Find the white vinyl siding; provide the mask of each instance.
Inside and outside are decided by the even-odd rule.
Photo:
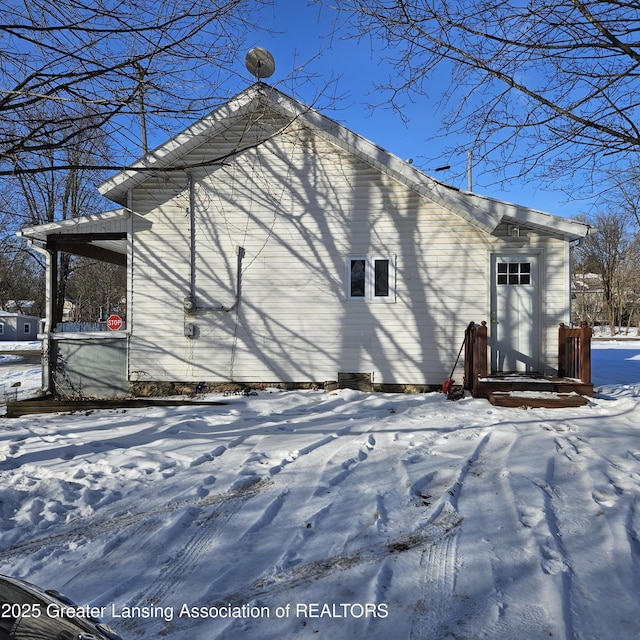
[[[489,253],[507,241],[488,234],[337,147],[294,124],[276,137],[227,159],[223,165],[193,169],[194,191],[191,199],[186,174],[175,172],[148,180],[132,192],[132,208],[144,218],[135,221],[131,263],[131,310],[130,377],[135,380],[273,382],[335,381],[339,372],[369,372],[378,383],[440,384],[449,373],[468,322],[488,320]],[[355,304],[345,296],[345,260],[355,257],[392,259],[392,304]],[[541,273],[551,275],[543,289],[552,315],[560,320],[564,287],[562,259],[555,257]],[[251,141],[260,137],[243,121],[228,129],[223,145],[203,145],[188,158],[192,161],[218,156],[235,147],[245,131],[252,130]],[[199,310],[194,316],[184,315],[183,302],[193,281]],[[194,256],[195,272],[191,274],[189,202],[195,203]],[[245,250],[241,263],[241,297],[236,307],[238,246]],[[185,321],[197,327],[196,338],[185,338]],[[264,136],[283,123],[268,118]],[[548,240],[537,236],[530,241],[543,247]]]

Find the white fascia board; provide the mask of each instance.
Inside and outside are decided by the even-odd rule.
[[[560,237],[569,241],[579,240],[595,232],[594,227],[578,221],[514,205],[509,205],[510,208],[505,212],[504,220],[510,224],[519,225],[539,230]]]
[[[323,115],[313,109],[303,105],[276,90],[272,90],[268,97],[290,117],[299,118],[313,131],[345,151],[355,156],[430,200],[438,203],[475,226],[491,234],[502,220],[496,213],[471,201],[468,196],[472,196],[434,180],[416,168],[372,142],[348,129],[334,120]]]
[[[105,228],[105,232],[114,232],[113,222],[119,220],[118,231],[126,232],[127,228],[127,222],[132,212],[123,208],[115,210],[107,211],[71,219],[54,222],[35,226],[26,227],[15,233],[19,237],[45,242],[48,236],[53,234],[78,233],[82,233],[85,226],[103,223],[110,228]]]
[[[151,171],[171,167],[178,160],[202,144],[203,140],[212,136],[219,125],[227,126],[226,122],[232,117],[237,117],[245,113],[260,91],[260,84],[255,84],[250,87],[196,122],[169,140],[148,153],[125,170],[120,172],[98,185],[98,190],[103,196],[120,203],[125,197],[128,190],[144,181]]]
[[[489,233],[494,233],[500,223],[507,221],[537,229],[549,234],[572,240],[584,237],[594,231],[589,225],[525,207],[449,186],[432,178],[418,169],[363,137],[351,131],[330,118],[290,100],[280,93],[278,103],[288,111],[300,117],[316,132],[346,151],[352,154],[427,198],[438,203],[474,226]]]

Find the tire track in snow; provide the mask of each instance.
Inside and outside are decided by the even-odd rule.
[[[460,519],[456,511],[447,506],[441,510],[438,519],[448,529],[444,529],[450,535],[445,535],[431,544],[422,552],[419,564],[420,570],[423,575],[420,588],[420,595],[411,624],[409,639],[422,639],[426,637],[444,637],[447,630],[446,621],[455,605],[453,598],[454,590]],[[444,623],[446,628],[441,628]]]
[[[318,534],[323,538],[332,531],[330,520],[334,504],[331,492],[348,478],[361,463],[368,459],[369,453],[375,449],[376,443],[374,434],[359,433],[345,442],[334,433],[331,439],[325,438],[304,449],[305,454],[318,450],[322,446],[335,442],[334,446],[330,447],[321,472],[313,468],[318,479],[315,483],[309,482],[302,490],[309,495],[304,499],[300,494],[300,487],[291,491],[296,494],[294,501],[305,502],[313,509],[312,515],[306,518],[306,526],[296,532],[282,553],[276,570],[288,569],[304,562],[304,553],[309,544],[316,543]],[[375,499],[375,507],[372,507],[372,520],[379,529],[384,527],[385,511],[379,493]],[[348,553],[353,541],[346,539],[338,545],[341,553]],[[351,455],[343,452],[354,446],[358,448],[357,454]],[[330,466],[331,461],[341,456],[343,461]],[[359,513],[366,512],[365,508],[361,506]]]
[[[445,637],[448,630],[447,622],[456,607],[454,595],[458,554],[458,540],[463,519],[458,510],[459,501],[468,476],[473,466],[480,457],[490,438],[487,433],[481,440],[463,464],[454,483],[440,496],[427,520],[429,526],[437,526],[445,531],[445,535],[435,540],[421,554],[419,565],[422,576],[419,587],[420,594],[411,623],[409,640],[431,637]]]
[[[262,491],[272,484],[269,479],[260,479],[249,486],[232,489],[224,493],[213,494],[203,498],[186,498],[182,500],[175,500],[148,510],[131,512],[117,516],[110,515],[98,520],[93,518],[91,522],[73,527],[61,532],[14,544],[0,551],[0,561],[13,558],[22,555],[30,555],[50,546],[67,545],[72,542],[81,544],[107,534],[122,532],[128,528],[134,526],[147,519],[151,521],[157,517],[162,517],[178,510],[191,507],[200,508],[210,507],[240,498],[249,497]],[[147,523],[143,522],[143,527],[147,527]]]
[[[568,638],[605,637],[610,631],[597,613],[600,608],[615,610],[622,625],[634,625],[637,621],[637,591],[640,547],[635,511],[638,497],[636,477],[639,471],[637,461],[629,452],[623,457],[597,454],[591,446],[588,438],[572,435],[564,438],[556,438],[556,455],[549,461],[546,486],[542,487],[546,497],[546,514],[557,554],[566,568],[562,573],[565,596],[564,606],[572,624]],[[615,542],[625,537],[630,543],[625,551]]]
[[[637,509],[637,501],[634,499],[628,512],[626,525],[627,529],[627,535],[629,542],[631,557],[634,593],[640,592],[640,516]]]
[[[426,545],[440,544],[442,538],[448,538],[456,535],[460,520],[454,515],[452,519],[442,516],[419,527],[412,532],[373,544],[367,543],[349,553],[338,553],[322,559],[299,563],[281,570],[278,573],[255,579],[245,588],[220,595],[213,601],[206,598],[195,599],[192,606],[220,607],[233,603],[246,603],[258,600],[263,603],[271,601],[281,602],[280,594],[291,592],[290,601],[295,601],[296,594],[307,585],[322,580],[328,579],[366,564],[382,564],[406,553],[419,550]],[[391,571],[387,568],[381,573],[378,582],[382,600],[385,580],[391,580]],[[203,622],[196,619],[181,621],[181,629],[193,628]]]
[[[561,602],[563,621],[565,629],[565,636],[568,640],[575,639],[573,591],[573,575],[569,558],[562,537],[560,526],[556,512],[556,502],[559,496],[554,487],[556,472],[556,460],[552,458],[548,461],[546,476],[546,484],[543,488],[544,500],[544,514],[550,536],[549,540],[550,544],[541,547],[541,552],[544,558],[542,564],[545,573],[554,574],[561,573],[562,595]]]
[[[493,586],[488,596],[484,625],[491,637],[510,637],[521,635],[532,638],[554,637],[563,633],[562,612],[557,603],[562,597],[562,592],[557,595],[548,577],[539,573],[541,545],[548,540],[548,529],[542,537],[531,529],[541,523],[546,526],[544,500],[537,483],[520,473],[522,433],[518,434],[518,427],[512,422],[509,433],[501,430],[492,434],[492,447],[486,451],[486,468],[498,471],[494,474],[485,473],[480,492],[496,494],[490,512],[482,514],[486,524],[479,525],[486,535],[482,545],[486,548],[488,577],[487,583]],[[510,546],[504,547],[504,530],[509,531],[512,538]],[[482,620],[483,616],[477,615],[476,620]]]
[[[241,492],[237,499],[217,502],[215,511],[199,521],[196,529],[182,547],[167,564],[166,568],[128,604],[133,606],[146,603],[158,605],[163,603],[170,593],[185,592],[183,585],[200,565],[203,558],[207,557],[219,543],[221,535],[227,525],[241,510],[248,499],[254,497],[260,491],[250,491],[256,482],[265,483],[256,475],[245,476],[240,473],[239,478],[232,486],[242,490],[246,480],[249,493],[245,494]],[[259,515],[240,537],[239,542],[246,541],[270,525],[282,508],[289,494],[289,490],[285,488],[261,510]],[[277,465],[269,469],[270,478],[278,474],[286,467],[300,461],[310,454],[338,440],[340,435],[333,433],[295,451]],[[285,553],[281,569],[298,563],[299,559]],[[130,620],[119,626],[125,631],[134,629],[138,624],[136,620]],[[246,462],[253,462],[259,454],[252,454]]]
[[[14,544],[0,551],[0,561],[33,554],[42,551],[47,547],[59,548],[74,543],[81,544],[107,534],[115,534],[114,540],[120,540],[124,543],[132,535],[145,534],[153,529],[162,526],[162,520],[166,515],[181,509],[192,508],[200,509],[232,500],[237,495],[259,493],[273,482],[268,478],[261,478],[255,474],[241,479],[226,492],[171,501],[148,510],[140,511],[130,511],[121,515],[110,515],[71,527],[64,531],[42,536]],[[318,449],[339,439],[339,433],[333,433],[296,451],[269,471],[271,476],[276,475],[287,465],[291,464]],[[210,461],[224,454],[224,449],[233,448],[243,443],[247,436],[240,436],[226,447],[217,447],[211,453],[203,454],[191,464],[197,465]],[[119,545],[116,541],[111,550],[113,553]],[[131,531],[127,529],[140,525],[139,529]],[[121,506],[116,513],[123,511]]]
[[[210,511],[199,523],[180,550],[176,552],[163,571],[128,603],[132,606],[144,604],[161,605],[169,592],[188,592],[181,587],[190,577],[194,569],[199,566],[201,560],[205,557],[216,547],[225,527],[232,517],[242,509],[245,504],[269,486],[264,482],[259,482],[235,491],[231,497],[215,503]],[[172,526],[186,528],[206,510],[204,506],[196,511],[189,511]],[[141,621],[132,619],[119,626],[125,631],[138,625]],[[185,516],[190,521],[184,522]]]

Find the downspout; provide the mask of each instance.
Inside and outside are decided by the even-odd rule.
[[[573,316],[573,300],[572,295],[573,271],[572,256],[574,248],[579,246],[582,242],[584,238],[578,238],[568,243],[569,249],[569,314],[568,325],[569,327],[573,326],[571,321]],[[592,234],[593,227],[588,227],[586,236]]]
[[[46,311],[43,328],[42,351],[42,390],[47,395],[53,394],[54,390],[52,371],[50,360],[51,349],[50,348],[51,340],[50,335],[52,330],[53,314],[53,298],[56,294],[52,275],[52,271],[54,256],[54,252],[38,245],[33,238],[28,239],[31,248],[45,257],[46,273],[45,289]],[[20,237],[25,237],[19,232]]]
[[[221,307],[221,311],[229,312],[233,311],[238,307],[241,295],[241,283],[242,263],[245,253],[245,249],[241,246],[237,245],[236,248],[237,262],[236,285],[236,294],[234,304],[230,307]]]
[[[194,302],[194,309],[195,311],[196,289],[196,255],[195,202],[195,185],[192,171],[187,172],[189,195],[189,216],[190,238],[190,271],[189,294]]]

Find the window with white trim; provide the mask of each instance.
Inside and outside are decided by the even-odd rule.
[[[0,322],[0,335],[4,335],[4,331],[5,327],[4,323]]]
[[[23,329],[24,334],[28,334],[31,333],[31,324],[29,323],[25,323],[24,322]]]
[[[348,300],[383,301],[390,302],[395,301],[395,266],[393,258],[377,256],[351,256],[347,258],[346,271],[346,292]]]

